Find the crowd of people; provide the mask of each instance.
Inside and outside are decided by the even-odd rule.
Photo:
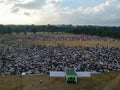
[[[7,41],[8,39],[13,41],[16,40],[23,42],[28,41],[37,41],[35,40],[40,41],[104,41],[117,40],[109,37],[103,37],[105,38],[98,36],[84,35],[70,35],[66,36],[62,35],[64,36],[52,35],[26,35],[24,36],[13,36],[9,38],[6,38]]]
[[[26,72],[26,74],[40,74],[49,73],[49,71],[64,71],[66,67],[67,68],[76,68],[77,71],[90,71],[105,72],[116,71],[120,71],[120,48],[114,47],[85,47],[81,46],[67,47],[62,45],[56,46],[52,47],[54,46],[38,45],[39,46],[33,45],[28,46],[20,45],[14,45],[16,44],[11,45],[5,50],[3,50],[4,45],[1,44],[0,47],[0,74],[6,74],[10,75],[15,74],[21,74],[22,72]]]

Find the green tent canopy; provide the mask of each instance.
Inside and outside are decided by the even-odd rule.
[[[69,68],[65,70],[65,75],[66,73],[65,77],[66,75],[66,82],[69,83],[77,83],[77,76],[76,72],[73,68]]]

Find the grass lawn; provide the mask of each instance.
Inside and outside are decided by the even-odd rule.
[[[95,46],[102,47],[108,47],[106,46],[113,47],[119,47],[120,49],[120,41],[28,41],[20,43],[21,42],[15,41],[6,41],[5,43],[9,45],[10,44],[14,43],[19,44],[23,44],[27,46],[32,45],[47,45],[54,46],[58,46],[58,42],[59,44],[63,44],[65,46],[80,46],[93,47],[97,47]]]
[[[0,77],[0,90],[120,90],[120,78],[116,78],[119,77],[120,77],[120,72],[113,72],[111,73],[106,73],[97,75],[93,75],[89,78],[78,78],[78,83],[76,84],[67,84],[65,78],[60,78],[54,77],[56,78],[50,78],[49,75],[30,76],[24,76],[23,75],[22,80],[20,76],[8,76]],[[39,82],[39,80],[42,80],[42,83]],[[112,82],[116,81],[116,83],[114,83]],[[108,85],[110,84],[111,86]],[[112,83],[112,86],[111,84]]]
[[[20,34],[16,35],[18,34],[7,35],[3,35],[0,37],[5,38],[6,38],[6,40],[3,42],[8,45],[9,45],[13,43],[18,44],[23,44],[28,46],[29,45],[34,45],[32,44],[37,45],[44,45],[57,46],[58,44],[59,43],[64,45],[65,46],[81,46],[94,47],[98,46],[99,47],[103,46],[104,47],[108,46],[111,47],[120,47],[120,40],[116,41],[36,41],[38,40],[32,41],[27,41],[20,43],[19,41],[15,40],[13,41],[7,40],[7,38],[11,38],[12,36],[12,38],[19,37],[23,37],[27,35],[25,35],[22,33]],[[48,34],[46,31],[45,35],[61,36],[72,36],[70,35],[75,36],[74,34],[64,33],[65,34],[58,33],[60,34],[52,34],[54,33]],[[32,33],[28,33],[27,36],[30,36],[34,34]],[[38,32],[37,35],[42,34],[44,34],[42,32]]]

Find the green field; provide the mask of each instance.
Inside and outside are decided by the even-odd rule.
[[[49,75],[30,76],[22,76],[24,77],[16,76],[8,76],[0,77],[0,90],[120,90],[120,72],[114,72],[110,73],[106,73],[97,75],[93,75],[89,78],[78,78],[78,83],[76,84],[67,84],[65,78],[56,78],[58,77],[53,78],[49,77]],[[42,80],[42,83],[39,82],[39,80]]]

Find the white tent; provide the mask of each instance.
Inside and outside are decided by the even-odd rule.
[[[65,72],[61,71],[50,71],[50,77],[65,77]],[[91,76],[91,72],[76,72],[78,77],[90,77]]]
[[[65,72],[57,71],[50,71],[50,77],[65,77]]]
[[[91,75],[91,73],[89,72],[76,72],[78,77],[90,77]]]

